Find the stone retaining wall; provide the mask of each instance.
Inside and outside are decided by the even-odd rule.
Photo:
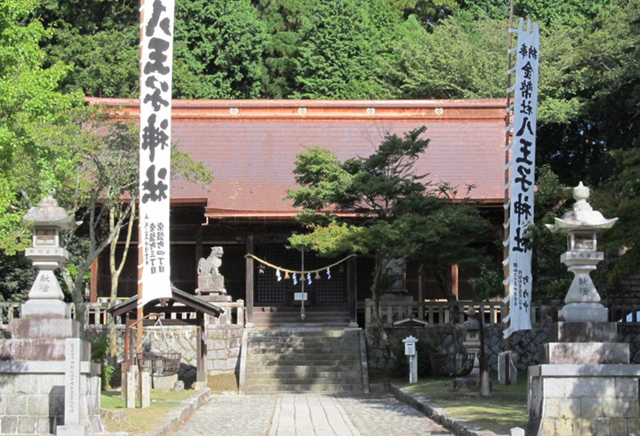
[[[440,325],[421,328],[401,328],[385,329],[389,339],[389,347],[382,346],[377,329],[373,328],[366,329],[369,366],[371,374],[386,372],[406,371],[406,360],[402,340],[410,335],[419,339],[417,346],[419,363],[421,367],[429,364],[421,360],[428,360],[430,352],[447,353],[463,352],[465,348],[462,344],[465,334],[465,329],[456,326],[446,325]],[[549,334],[549,327],[537,327],[530,331],[513,333],[511,337],[511,347],[519,356],[517,364],[519,370],[525,370],[531,365],[538,364],[538,346],[548,340]],[[489,357],[490,370],[497,371],[497,355],[504,350],[504,342],[502,325],[485,326],[485,344]],[[637,336],[640,337],[640,327],[637,327]],[[640,359],[640,348],[637,352]]]
[[[400,371],[406,364],[402,339],[411,335],[419,339],[418,345],[419,359],[428,360],[428,352],[460,352],[464,350],[462,343],[465,334],[464,329],[447,325],[437,325],[424,328],[402,328],[386,329],[390,346],[383,346],[376,328],[365,329],[368,351],[369,369],[372,374],[396,370]],[[213,375],[237,373],[239,366],[239,357],[243,331],[243,327],[238,325],[209,325],[206,329],[207,365],[208,374]],[[196,327],[186,326],[182,327],[170,326],[163,329],[159,327],[145,327],[145,341],[149,343],[152,350],[163,352],[182,352],[181,380],[195,379],[196,355]],[[517,364],[518,370],[526,370],[529,366],[538,364],[538,347],[549,340],[549,326],[536,326],[530,331],[515,332],[510,339],[512,350],[518,354]],[[501,324],[485,326],[485,340],[491,370],[497,371],[497,355],[504,350],[503,328]],[[630,344],[632,363],[640,363],[640,324],[618,324],[618,341]],[[124,346],[124,331],[121,327],[118,331],[119,358],[122,360]],[[107,333],[107,329],[91,329],[87,331],[89,338]]]
[[[418,352],[446,352],[450,353],[463,351],[462,340],[464,336],[464,329],[447,325],[445,326],[430,326],[423,328],[395,328],[386,330],[389,337],[390,345],[388,349],[380,345],[377,329],[373,328],[366,329],[369,365],[373,373],[387,370],[394,371],[394,366],[407,364],[403,355],[402,340],[410,335],[419,339],[417,346]],[[511,349],[518,354],[517,369],[524,371],[530,366],[538,364],[538,346],[549,341],[549,326],[537,326],[529,331],[520,331],[512,334],[510,338]],[[485,326],[485,344],[489,359],[489,363],[491,371],[497,371],[497,356],[504,350],[505,342],[503,335],[503,326],[499,324]],[[618,324],[618,341],[630,344],[631,363],[640,363],[640,324]]]
[[[159,352],[181,352],[181,367],[178,375],[181,380],[191,381],[196,379],[197,352],[197,326],[170,326],[158,327],[144,327],[143,345],[144,349]],[[243,327],[239,325],[208,325],[205,330],[205,339],[208,375],[231,374],[236,373],[239,366],[239,358]],[[124,326],[118,326],[117,332],[118,354],[118,361],[124,360]],[[91,340],[103,335],[108,335],[108,329],[104,327],[92,327],[86,330],[87,338]]]

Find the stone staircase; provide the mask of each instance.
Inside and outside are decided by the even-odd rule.
[[[349,316],[348,307],[340,306],[335,306],[305,307],[305,316],[303,320],[301,317],[301,307],[255,307],[253,313],[253,323],[258,328],[291,327],[327,327],[331,328],[346,327],[349,325]]]
[[[361,329],[326,330],[322,329],[296,329],[266,330],[245,330],[241,363],[240,388],[242,393],[249,394],[308,393],[368,392],[368,378],[366,364],[362,364]]]

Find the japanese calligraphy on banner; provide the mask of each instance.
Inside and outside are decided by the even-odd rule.
[[[511,91],[515,92],[513,111],[511,154],[510,198],[509,205],[510,210],[509,237],[508,243],[509,251],[507,262],[509,269],[509,294],[505,300],[509,305],[508,327],[503,334],[508,338],[514,331],[531,329],[531,318],[530,311],[532,288],[531,260],[532,256],[526,235],[527,227],[533,223],[536,130],[539,57],[539,33],[538,24],[527,21],[526,30],[521,19],[518,31],[518,44],[515,51],[517,55],[515,85]]]
[[[139,305],[143,305],[154,299],[171,297],[170,276],[170,245],[169,232],[170,188],[171,110],[173,42],[174,0],[147,0],[143,9],[143,24],[141,36],[140,121],[140,233],[142,241],[142,294],[139,298]]]

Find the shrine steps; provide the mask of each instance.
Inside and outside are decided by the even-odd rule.
[[[246,330],[243,342],[245,348],[241,359],[245,359],[244,372],[241,367],[241,389],[246,394],[313,393],[340,393],[344,392],[361,393],[368,391],[368,375],[363,367],[361,356],[361,329],[351,329],[329,330],[323,329],[283,329],[279,330]]]
[[[254,307],[253,314],[253,324],[258,328],[287,327],[347,327],[350,321],[348,309],[342,306],[326,306],[322,307],[305,307],[305,316],[302,320],[300,307]]]

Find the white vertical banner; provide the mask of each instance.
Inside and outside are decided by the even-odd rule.
[[[539,29],[537,23],[531,23],[528,19],[526,29],[521,18],[518,33],[518,44],[515,51],[517,55],[515,85],[513,89],[515,93],[513,109],[513,122],[512,127],[510,192],[509,249],[508,263],[509,271],[509,294],[505,301],[509,303],[509,325],[503,336],[508,337],[515,331],[531,329],[531,315],[532,273],[531,268],[532,254],[526,234],[527,227],[533,223],[534,201],[536,127],[537,117],[537,99],[539,60]]]
[[[143,16],[141,34],[140,123],[140,221],[140,230],[142,249],[142,294],[139,298],[139,305],[143,305],[154,299],[171,297],[170,274],[170,253],[169,216],[170,212],[171,118],[174,0],[146,0],[142,12]]]

